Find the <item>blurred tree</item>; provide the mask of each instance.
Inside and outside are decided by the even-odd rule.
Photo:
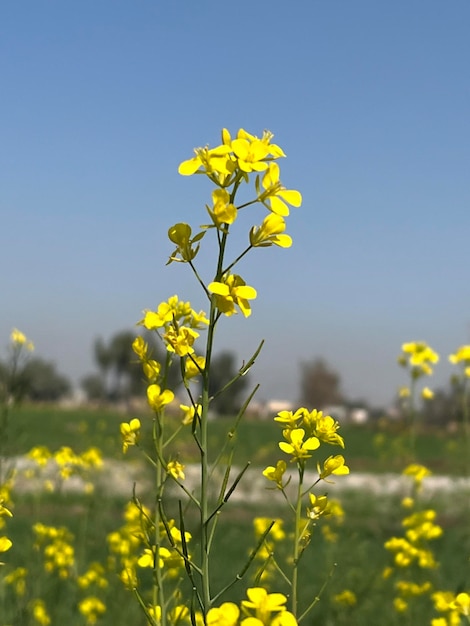
[[[91,374],[84,377],[81,381],[81,387],[87,396],[88,400],[102,400],[106,396],[106,392],[104,384],[102,375],[98,374]]]
[[[236,356],[231,352],[225,351],[212,358],[210,374],[209,392],[210,396],[214,396],[218,392],[231,380],[237,375],[238,369],[236,366]],[[240,396],[247,386],[250,380],[246,375],[239,378],[221,394],[216,396],[210,405],[213,410],[220,415],[225,416],[231,416],[237,413],[243,402]]]
[[[320,410],[328,406],[340,404],[344,401],[340,390],[340,376],[330,368],[323,359],[319,358],[309,362],[305,362],[301,363],[301,377],[300,384],[301,404],[307,408]]]
[[[96,363],[100,371],[101,383],[101,398],[113,401],[122,400],[127,400],[132,396],[144,394],[148,383],[143,374],[141,364],[132,348],[136,333],[131,330],[123,330],[112,336],[107,343],[100,337],[94,343],[94,355]],[[149,347],[149,356],[164,365],[166,357],[166,352],[161,341],[155,333],[144,332],[143,336]],[[166,384],[168,388],[175,389],[181,381],[181,376],[179,366],[179,359],[176,359],[169,369]],[[96,395],[99,391],[99,387],[94,375],[89,375],[82,382],[82,387],[90,399],[99,399]]]
[[[59,374],[54,363],[46,361],[38,357],[30,359],[24,367],[18,380],[21,390],[21,394],[34,401],[56,401],[71,391],[71,385],[67,378]]]

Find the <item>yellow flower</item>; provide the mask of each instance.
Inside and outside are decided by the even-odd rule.
[[[170,257],[167,265],[174,261],[179,262],[190,262],[195,258],[199,250],[199,241],[205,236],[205,230],[201,231],[193,237],[191,237],[192,233],[191,226],[185,223],[178,223],[168,229],[168,237],[177,247]]]
[[[340,428],[339,423],[330,416],[326,415],[324,416],[322,412],[318,412],[315,410],[311,413],[306,415],[304,420],[306,424],[312,425],[313,434],[320,439],[320,441],[334,445],[338,445],[344,449],[344,440],[336,431]]]
[[[237,625],[240,612],[236,604],[229,602],[225,602],[219,608],[213,607],[208,611],[206,621],[207,626],[235,626]]]
[[[230,316],[236,313],[235,306],[239,307],[243,315],[247,317],[251,315],[251,308],[248,301],[257,298],[257,292],[253,287],[246,285],[245,281],[238,275],[234,274],[230,274],[222,276],[222,282],[213,282],[208,285],[208,290],[215,295],[215,299],[217,307],[225,316]]]
[[[296,190],[288,190],[280,183],[280,170],[277,163],[270,163],[268,168],[262,179],[261,183],[264,191],[260,193],[259,184],[257,179],[258,199],[272,212],[280,216],[285,216],[289,215],[289,208],[286,203],[298,208],[302,202],[302,195]]]
[[[163,337],[167,347],[167,351],[174,352],[181,357],[194,353],[193,343],[199,337],[199,333],[191,328],[185,326],[181,326],[177,329],[170,327]]]
[[[275,159],[286,156],[279,146],[270,142],[274,136],[270,131],[264,131],[261,139],[249,133],[243,129],[239,130],[236,139],[232,140],[228,131],[224,129],[222,135],[224,145],[229,145],[233,151],[234,156],[237,160],[238,166],[243,172],[260,171],[266,170],[268,166],[266,160]]]
[[[197,411],[198,418],[201,419],[201,412],[202,408],[201,405],[197,404],[196,407],[192,406],[180,405],[180,409],[183,411],[183,416],[182,421],[183,425],[187,425],[192,424]]]
[[[178,169],[179,174],[186,176],[192,175],[202,169],[204,174],[210,174],[214,173],[226,176],[231,174],[235,170],[235,165],[230,157],[231,148],[227,145],[221,145],[213,149],[206,148],[196,148],[194,151],[196,156],[181,163]]]
[[[332,474],[337,475],[345,475],[349,474],[349,467],[346,466],[344,457],[341,455],[338,455],[329,457],[324,461],[323,470],[322,472],[318,466],[319,475],[320,474],[320,479],[324,479],[328,476]]]
[[[167,464],[167,472],[176,480],[184,480],[185,478],[184,469],[184,465],[175,460],[171,461]]]
[[[317,496],[313,494],[309,494],[309,496],[311,507],[307,509],[307,518],[315,520],[322,516],[323,514],[328,513],[328,507],[329,503],[328,499],[326,495]]]
[[[280,449],[286,453],[292,455],[292,460],[297,460],[309,458],[311,457],[310,451],[316,450],[320,445],[320,440],[316,437],[309,437],[304,441],[305,430],[301,428],[289,430],[287,429],[283,431],[283,434],[289,443],[283,442],[278,443]]]
[[[357,599],[355,593],[347,589],[334,596],[334,601],[341,605],[346,606],[355,606],[357,603]]]
[[[439,355],[429,347],[427,343],[422,341],[420,342],[414,342],[404,343],[402,346],[402,350],[403,354],[398,359],[399,363],[404,366],[409,365],[413,378],[418,378],[423,375],[431,375],[433,371],[431,364],[436,364],[439,360]]]
[[[247,589],[248,600],[243,600],[241,604],[243,608],[253,611],[255,613],[255,617],[260,620],[263,624],[267,624],[271,614],[275,612],[284,611],[287,600],[285,595],[278,593],[269,594],[264,588],[258,587]]]
[[[463,362],[466,366],[470,365],[470,345],[463,345],[453,354],[449,355],[449,361],[454,364],[457,364]]]
[[[430,400],[434,398],[434,393],[430,388],[426,387],[425,386],[422,390],[421,394],[423,399],[428,400]]]
[[[12,545],[12,541],[5,536],[1,537],[0,538],[0,552],[5,552],[9,550],[13,544]]]
[[[19,347],[23,346],[29,351],[34,351],[34,346],[33,342],[29,341],[25,335],[25,334],[20,331],[15,327],[10,334],[10,339],[13,345]]]
[[[11,333],[10,338],[12,343],[16,344],[21,345],[25,344],[27,340],[25,334],[18,330],[19,329],[14,328]]]
[[[403,474],[407,476],[411,476],[416,482],[416,483],[420,484],[424,478],[431,475],[431,471],[423,465],[417,464],[410,464],[403,470]]]
[[[399,397],[402,398],[406,398],[410,396],[411,392],[408,386],[401,386],[399,390]]]
[[[153,410],[158,411],[162,409],[166,405],[172,402],[174,398],[174,393],[170,390],[161,390],[160,386],[156,384],[151,384],[147,389],[147,394],[148,402],[150,406]]]
[[[145,341],[141,335],[135,338],[132,344],[132,350],[136,353],[140,360],[145,360],[147,357],[148,345]]]
[[[466,616],[470,616],[470,594],[463,592],[457,595],[454,601],[449,604],[450,608],[458,610],[460,614]]]
[[[254,226],[250,231],[249,238],[251,246],[256,247],[267,247],[273,245],[273,244],[283,248],[289,248],[292,244],[292,239],[289,235],[283,234],[286,228],[286,224],[282,216],[271,213],[264,218],[263,222],[260,227]]]
[[[128,423],[125,422],[121,423],[120,428],[121,435],[123,447],[123,453],[127,452],[129,446],[133,446],[137,444],[140,436],[140,432],[141,424],[139,419],[135,418]]]
[[[188,355],[188,357],[185,362],[185,378],[188,379],[194,378],[199,375],[204,371],[205,367],[205,357],[201,356]]]
[[[283,476],[287,468],[286,461],[280,460],[276,462],[276,467],[272,466],[268,466],[263,472],[263,475],[269,480],[275,482],[278,488],[282,488],[283,486],[282,482]]]
[[[215,226],[219,228],[224,224],[231,224],[237,219],[237,209],[230,201],[230,195],[226,189],[216,189],[212,192],[213,208],[206,207],[211,218]]]
[[[30,602],[30,607],[33,617],[37,624],[39,624],[42,626],[48,626],[51,624],[51,620],[48,614],[44,601],[40,599],[36,599]]]
[[[78,605],[79,612],[86,618],[86,624],[91,626],[95,624],[100,616],[105,613],[106,607],[104,603],[98,598],[93,596],[89,596],[81,601]]]

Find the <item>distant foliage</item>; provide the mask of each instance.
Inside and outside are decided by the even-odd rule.
[[[317,407],[321,409],[328,406],[339,404],[342,402],[342,395],[340,391],[340,378],[338,374],[329,368],[325,361],[321,359],[301,363],[300,393],[301,397],[300,400],[303,405]]]

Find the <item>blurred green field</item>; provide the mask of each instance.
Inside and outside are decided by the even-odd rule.
[[[391,559],[382,544],[393,535],[400,535],[402,511],[397,496],[373,496],[367,491],[350,490],[342,493],[341,499],[345,514],[334,544],[326,542],[320,533],[322,522],[314,529],[312,542],[301,564],[301,606],[307,606],[327,582],[316,608],[302,624],[328,626],[365,626],[379,624],[383,626],[426,625],[435,616],[429,599],[419,602],[406,619],[392,609],[393,583],[382,578],[381,573]],[[93,494],[87,495],[64,491],[60,493],[14,493],[14,517],[8,521],[8,534],[14,545],[5,556],[5,572],[19,566],[27,568],[31,574],[28,590],[29,597],[42,596],[53,613],[52,625],[82,626],[85,622],[76,609],[82,596],[73,582],[59,580],[43,571],[40,557],[33,547],[32,525],[36,522],[54,526],[65,525],[75,534],[77,573],[81,574],[92,560],[106,564],[109,557],[106,536],[121,526],[123,507],[133,494],[114,496],[102,485]],[[126,456],[122,454],[118,425],[136,415],[126,416],[115,411],[63,410],[53,407],[25,406],[11,415],[6,446],[9,455],[23,455],[35,445],[44,445],[53,450],[70,445],[78,454],[91,446],[99,447],[106,457],[132,464],[141,457],[138,450],[131,448]],[[445,534],[433,544],[440,566],[426,575],[438,589],[459,591],[470,587],[469,570],[470,538],[468,493],[457,495],[440,493],[431,501]],[[258,504],[229,502],[221,515],[220,530],[214,540],[215,559],[212,572],[214,589],[221,589],[243,567],[249,552],[255,545],[252,523],[253,516],[278,517],[286,513],[278,493],[271,498],[260,497]],[[400,472],[407,460],[403,447],[406,442],[400,433],[364,426],[346,426],[340,430],[347,444],[344,453],[352,472]],[[281,429],[275,422],[246,421],[242,423],[236,437],[235,463],[240,466],[250,459],[255,466],[264,467],[280,458],[277,444]],[[418,436],[417,458],[438,473],[457,474],[462,473],[463,447],[460,436],[434,431]],[[125,591],[115,573],[109,577],[109,587],[99,592],[107,606],[106,615],[97,623],[103,626],[146,626],[133,592]],[[11,591],[0,585],[0,625],[35,626],[29,612],[12,598]],[[231,426],[231,420],[219,419],[210,424],[210,446],[213,454],[217,453]],[[197,460],[197,451],[188,426],[175,452],[184,463]],[[253,567],[221,600],[242,600],[246,586],[253,585],[257,568]],[[353,607],[341,607],[332,600],[335,594],[349,588],[357,595],[358,603]],[[289,593],[280,576],[271,583],[272,590]],[[151,415],[139,415],[145,429],[151,431]],[[341,453],[340,448],[325,446],[325,455]],[[170,511],[177,518],[177,502],[169,502]],[[191,546],[197,550],[198,538],[195,534]],[[152,494],[141,495],[151,505]],[[328,491],[328,485],[322,485],[318,493]],[[192,523],[190,512],[187,521],[189,531]],[[419,571],[414,580],[421,581]]]
[[[66,410],[55,407],[24,406],[13,412],[10,420],[7,447],[9,455],[24,454],[34,446],[44,445],[55,451],[66,444],[79,453],[91,446],[96,446],[103,451],[104,456],[119,459],[125,459],[122,453],[119,432],[120,423],[134,417],[140,417],[144,430],[150,432],[152,419],[150,414],[135,414],[127,415],[111,410]],[[406,452],[406,437],[398,431],[397,425],[389,424],[381,429],[376,425],[365,425],[361,426],[345,425],[339,430],[346,443],[344,454],[352,472],[400,472],[409,458]],[[247,420],[241,422],[235,438],[236,446],[235,461],[237,465],[243,465],[248,461],[257,466],[265,466],[274,462],[279,458],[278,442],[281,438],[279,425],[272,420],[264,421]],[[415,458],[438,474],[462,474],[464,467],[464,441],[459,433],[450,434],[444,431],[428,429],[418,435]],[[197,448],[191,436],[189,426],[178,437],[178,445],[173,451],[185,463],[198,460]],[[209,444],[215,454],[226,439],[232,424],[231,419],[218,419],[211,422]],[[325,446],[333,455],[341,452],[338,447]],[[176,416],[173,423],[175,429],[179,422]],[[131,450],[127,458],[132,458],[135,452]]]

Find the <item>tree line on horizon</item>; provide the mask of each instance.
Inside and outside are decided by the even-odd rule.
[[[92,348],[97,371],[86,375],[81,381],[81,387],[90,402],[108,404],[127,402],[134,397],[144,397],[148,382],[144,379],[141,366],[132,348],[135,334],[132,330],[124,330],[116,333],[106,341],[99,336],[94,342]],[[58,371],[55,363],[33,355],[24,364],[21,371],[11,378],[8,361],[0,361],[0,398],[12,396],[34,402],[57,402],[72,392],[71,382]],[[367,407],[367,401],[350,401],[342,392],[340,375],[321,357],[300,363],[299,382],[299,400],[302,406],[321,409],[334,406],[345,406],[349,408],[356,406]],[[448,389],[435,390],[434,398],[426,403],[426,422],[436,424],[445,424],[451,421],[461,421],[462,417],[456,408],[459,404],[458,389],[450,385]],[[226,349],[212,358],[211,388],[210,393],[214,395],[235,377],[242,364],[238,364],[236,355]],[[213,411],[220,415],[233,415],[240,407],[250,389],[249,375],[241,377],[222,394],[218,395],[213,402]],[[164,349],[153,334],[145,332],[144,336],[153,358],[161,363],[165,358]],[[168,373],[167,385],[177,394],[180,379],[179,364],[174,362]]]

